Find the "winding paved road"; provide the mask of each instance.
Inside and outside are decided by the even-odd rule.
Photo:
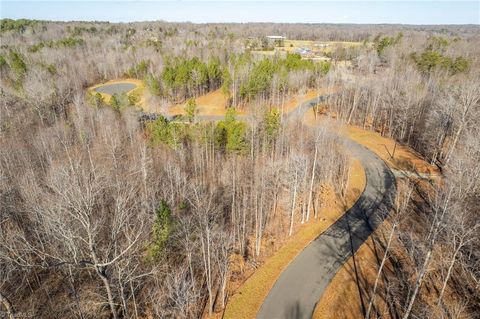
[[[366,174],[366,188],[354,205],[341,217],[324,232],[308,245],[288,266],[282,273],[265,299],[257,316],[258,319],[311,318],[316,305],[326,288],[342,265],[349,259],[383,221],[388,213],[388,207],[393,199],[396,191],[394,175],[382,160],[376,156],[373,152],[349,139],[345,139],[346,148],[361,162]],[[295,109],[286,115],[286,119],[301,118],[308,109],[328,98],[327,94],[302,103]],[[215,121],[223,119],[223,116],[198,116],[196,120],[207,121]],[[236,117],[245,120],[245,116]],[[171,121],[171,117],[166,117]]]
[[[282,273],[262,305],[257,318],[277,319],[290,318],[311,318],[317,303],[334,276],[341,267],[357,250],[361,245],[382,222],[387,214],[387,208],[395,194],[395,177],[383,161],[368,149],[350,140],[345,139],[346,147],[352,155],[360,161],[365,170],[366,176],[366,188],[353,207],[304,249],[289,265]],[[312,100],[299,106],[294,112],[298,112],[297,116],[303,113],[307,108],[312,106]]]

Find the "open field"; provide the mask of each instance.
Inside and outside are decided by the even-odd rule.
[[[269,56],[277,54],[296,53],[302,52],[302,54],[305,58],[311,59],[314,61],[322,61],[331,60],[327,56],[335,50],[342,48],[349,49],[361,46],[365,44],[362,42],[340,41],[324,41],[302,40],[294,40],[286,39],[284,47],[276,47],[272,50],[253,50],[252,53],[256,54]],[[371,43],[367,43],[366,46],[371,46]],[[306,49],[308,52],[303,53]]]
[[[343,47],[347,48],[351,47],[355,47],[363,45],[363,42],[340,41],[323,41],[301,40],[290,40],[286,39],[284,48],[277,48],[280,50],[284,50],[288,52],[293,52],[297,49],[302,48],[307,48],[311,50],[316,50],[324,53],[331,52],[333,48],[339,47]]]

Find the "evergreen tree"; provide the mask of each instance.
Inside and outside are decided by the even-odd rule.
[[[234,108],[229,108],[225,116],[225,120],[218,122],[218,123],[215,129],[215,141],[218,148],[228,152],[243,153],[247,149],[246,134],[246,123],[241,121],[236,121],[236,112]]]
[[[27,71],[27,67],[23,57],[20,53],[16,52],[17,51],[10,50],[9,54],[10,62],[10,67],[15,73],[17,77],[17,78],[22,79],[25,75]]]
[[[120,99],[118,95],[116,93],[112,95],[109,101],[110,106],[115,110],[120,110],[121,106]]]
[[[160,82],[157,78],[150,74],[145,77],[144,82],[145,85],[148,89],[151,94],[157,96],[161,96],[161,86]]]
[[[197,106],[194,98],[190,98],[187,102],[184,109],[185,109],[186,115],[189,122],[192,123],[194,122],[196,113],[197,111]]]
[[[104,97],[98,92],[94,93],[96,94],[90,93],[88,95],[88,103],[93,107],[97,108],[97,109],[104,106],[105,104]]]
[[[155,218],[152,231],[152,240],[149,246],[148,251],[148,255],[151,260],[156,260],[160,258],[164,253],[165,249],[165,245],[171,232],[172,232],[173,224],[172,212],[168,204],[165,200],[162,200],[159,206],[155,212]]]
[[[280,127],[280,111],[276,108],[272,108],[272,109],[268,111],[265,115],[264,123],[265,127],[265,131],[269,140],[269,141],[273,141],[278,135],[278,134]]]

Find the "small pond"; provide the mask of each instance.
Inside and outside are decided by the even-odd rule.
[[[136,85],[132,83],[115,83],[113,84],[108,84],[95,88],[95,91],[99,93],[103,93],[111,95],[116,94],[120,94],[125,92],[125,93],[137,87],[136,86]]]

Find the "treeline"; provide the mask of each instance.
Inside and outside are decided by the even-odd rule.
[[[199,60],[199,59],[195,57],[191,59],[184,59],[180,58],[172,59],[167,59],[161,77],[164,90],[166,96],[170,96],[175,98],[182,97],[190,97],[203,94],[208,91],[217,89],[222,84],[222,67],[219,58],[212,58],[206,63]]]
[[[304,88],[312,88],[316,86],[318,80],[328,73],[332,64],[328,62],[315,63],[310,60],[303,60],[299,54],[289,54],[284,58],[279,57],[256,59],[249,53],[237,55],[230,55],[226,63],[222,64],[219,58],[213,58],[206,62],[202,62],[196,56],[190,59],[178,58],[167,58],[163,70],[159,76],[154,73],[147,72],[149,61],[142,61],[128,71],[128,75],[144,76],[145,83],[151,94],[176,101],[204,94],[221,87],[223,92],[229,97],[233,107],[260,97],[265,101],[275,94],[287,94],[289,90],[295,91],[295,87],[290,86],[291,77],[296,75],[303,78],[302,84],[306,84]]]
[[[32,28],[39,24],[43,23],[42,22],[37,20],[21,19],[16,20],[10,19],[0,19],[0,33],[11,31],[23,33],[28,29],[26,28],[32,27]]]
[[[399,32],[407,33],[432,34],[442,36],[458,36],[462,34],[468,35],[477,34],[476,26],[468,25],[373,25],[326,24],[256,23],[241,24],[237,23],[219,23],[197,24],[191,23],[187,24],[156,21],[157,22],[142,22],[130,23],[125,26],[104,22],[70,22],[64,25],[65,29],[74,36],[83,33],[100,33],[114,34],[119,32],[123,29],[129,28],[140,32],[149,31],[154,31],[170,37],[178,35],[180,29],[197,33],[204,37],[212,38],[230,36],[238,37],[240,35],[244,38],[255,37],[262,38],[267,34],[275,34],[284,35],[289,38],[303,40],[310,40],[314,38],[324,41],[357,41],[372,40],[379,34],[395,34]],[[0,24],[3,31],[24,32],[29,27],[33,29],[38,25],[52,25],[59,26],[59,22],[55,22],[21,19],[17,20],[7,19],[1,19]]]
[[[52,48],[69,48],[81,45],[85,42],[80,38],[68,37],[69,38],[64,38],[57,40],[52,40],[38,43],[29,47],[28,50],[29,52],[33,53],[37,52],[45,47]]]

